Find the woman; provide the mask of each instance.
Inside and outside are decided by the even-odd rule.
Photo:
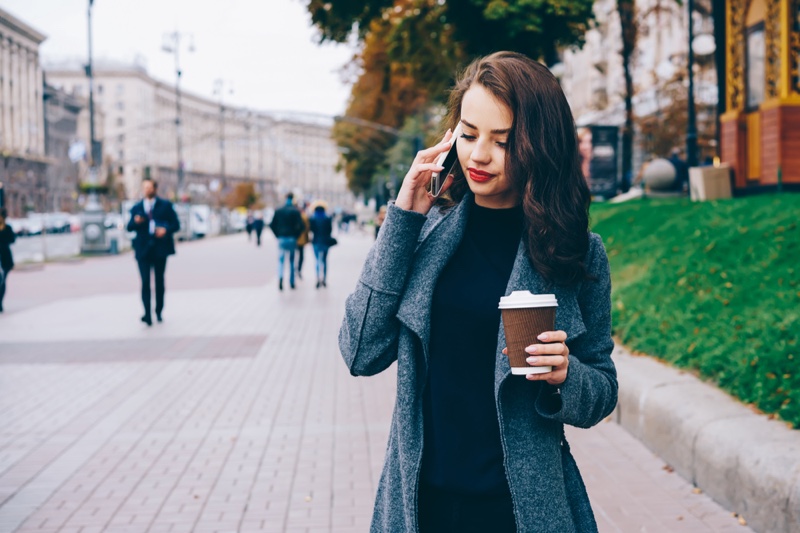
[[[317,281],[316,288],[327,287],[326,279],[327,277],[327,255],[332,242],[332,219],[326,213],[326,208],[324,203],[320,202],[315,207],[312,216],[309,221],[310,230],[312,234],[312,244],[315,256]]]
[[[372,524],[373,532],[415,531],[590,532],[597,529],[584,485],[564,437],[563,424],[587,428],[604,419],[617,404],[617,379],[611,358],[610,283],[607,258],[600,237],[588,232],[589,191],[581,172],[574,120],[559,83],[545,67],[517,53],[501,52],[472,62],[450,95],[448,124],[452,129],[460,119],[464,134],[457,141],[460,166],[447,180],[449,199],[434,199],[426,191],[437,156],[451,147],[449,130],[444,141],[417,154],[368,257],[355,292],[348,298],[339,346],[352,375],[374,375],[397,361],[398,392],[384,468],[378,490]],[[557,295],[556,331],[541,334],[541,343],[527,347],[529,365],[554,367],[548,373],[511,376],[498,302],[516,289]]]
[[[14,267],[13,257],[9,246],[15,241],[15,235],[12,229],[6,222],[7,213],[5,209],[0,209],[0,312],[3,312],[3,299],[5,294],[8,274]]]
[[[304,204],[299,208],[304,228],[297,240],[297,275],[299,279],[302,279],[302,269],[304,262],[304,251],[305,245],[309,243],[309,238],[310,224],[308,215],[306,213],[306,205]]]

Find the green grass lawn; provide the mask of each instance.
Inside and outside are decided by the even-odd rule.
[[[621,204],[595,204],[592,209],[592,229],[602,236],[609,256],[613,283],[612,298],[614,333],[628,348],[660,358],[680,368],[691,370],[743,400],[800,428],[800,227],[800,194],[767,195],[720,201],[693,203],[688,200],[638,200]]]

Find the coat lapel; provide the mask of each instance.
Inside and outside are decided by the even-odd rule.
[[[424,228],[415,253],[416,256],[396,318],[419,337],[427,359],[430,334],[430,319],[432,296],[439,276],[461,241],[472,199],[468,195],[458,205]]]

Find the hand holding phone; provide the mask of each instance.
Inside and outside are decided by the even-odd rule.
[[[434,172],[431,176],[431,182],[429,192],[434,197],[438,197],[441,193],[445,182],[448,176],[453,173],[456,165],[459,164],[457,149],[457,141],[461,134],[461,123],[459,122],[453,131],[451,138],[452,145],[449,151],[440,155],[436,162],[437,165],[444,167],[443,172]]]

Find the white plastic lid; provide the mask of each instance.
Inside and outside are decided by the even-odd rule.
[[[524,291],[513,291],[509,296],[501,297],[499,305],[499,309],[514,309],[527,308],[550,307],[558,307],[557,300],[554,294],[539,294],[535,295],[525,289]]]

